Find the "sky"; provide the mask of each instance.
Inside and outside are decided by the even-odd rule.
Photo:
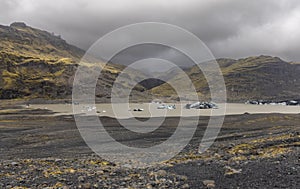
[[[277,56],[287,61],[300,61],[300,0],[294,0],[180,0],[72,0],[0,0],[0,24],[4,25],[8,25],[13,22],[20,21],[24,22],[28,25],[61,35],[68,42],[86,50],[98,39],[107,33],[122,26],[139,22],[160,22],[177,25],[191,32],[201,39],[208,47],[216,58],[240,58],[259,55],[266,55]],[[161,51],[171,54],[169,48]],[[149,52],[157,52],[149,50]]]

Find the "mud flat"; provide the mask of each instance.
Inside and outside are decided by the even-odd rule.
[[[128,165],[120,165],[103,159],[92,152],[82,139],[77,129],[73,116],[69,115],[53,115],[48,104],[48,112],[41,108],[24,110],[17,107],[11,107],[0,112],[0,188],[26,187],[31,188],[43,188],[47,187],[60,188],[66,186],[73,188],[204,188],[300,188],[300,168],[300,114],[280,114],[276,113],[258,114],[226,115],[224,124],[215,143],[205,153],[199,153],[198,149],[207,125],[209,117],[203,115],[199,118],[187,117],[187,130],[194,119],[199,119],[198,127],[190,143],[176,156],[170,160],[151,167],[138,169],[132,168]],[[179,117],[167,117],[160,128],[148,134],[137,134],[123,128],[116,119],[103,116],[101,120],[105,125],[106,130],[120,142],[129,146],[142,147],[148,147],[167,140],[172,134],[176,128]],[[128,118],[129,122],[132,121],[132,125],[138,127],[133,118]]]

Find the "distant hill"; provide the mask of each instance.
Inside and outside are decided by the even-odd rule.
[[[300,64],[286,62],[277,57],[265,56],[258,56],[256,57],[250,57],[236,60],[232,59],[218,59],[217,61],[223,74],[226,85],[228,101],[240,102],[251,99],[275,99],[279,100],[292,99],[299,99],[300,85],[300,81],[299,77],[300,73]],[[191,79],[197,90],[199,97],[203,99],[209,99],[210,93],[206,80],[197,66],[195,66],[185,71],[186,73]],[[174,90],[167,84],[163,84],[150,90],[154,95],[161,96],[169,95],[169,97],[176,97]],[[179,85],[185,85],[185,83],[180,83],[182,76],[177,74],[170,80],[177,80]]]

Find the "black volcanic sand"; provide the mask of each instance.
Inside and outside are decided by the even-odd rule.
[[[199,145],[208,122],[208,117],[201,117],[195,134],[189,145],[179,154],[171,160],[152,167],[140,169],[131,168],[130,165],[122,166],[105,161],[93,153],[87,146],[80,136],[72,116],[53,116],[53,112],[42,110],[25,111],[15,107],[14,113],[6,112],[0,112],[0,188],[26,187],[31,188],[132,188],[300,188],[300,115],[292,115],[274,114],[254,115],[246,114],[242,115],[226,116],[224,124],[214,145],[202,154],[197,153]],[[161,127],[149,134],[135,134],[119,126],[118,121],[112,118],[105,117],[100,119],[104,124],[107,131],[120,142],[129,146],[148,147],[165,141],[175,131],[179,118],[167,118]],[[192,121],[194,118],[183,118]]]

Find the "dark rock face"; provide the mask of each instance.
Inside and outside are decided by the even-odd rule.
[[[21,93],[17,90],[10,89],[6,90],[4,90],[0,88],[0,99],[11,99],[18,98],[19,96],[23,96],[26,94],[19,94]]]
[[[10,27],[23,27],[24,28],[28,26],[23,22],[15,22],[11,24]]]
[[[161,85],[165,83],[165,82],[159,79],[151,78],[149,79],[147,79],[140,82],[141,85],[143,86],[148,90]]]

